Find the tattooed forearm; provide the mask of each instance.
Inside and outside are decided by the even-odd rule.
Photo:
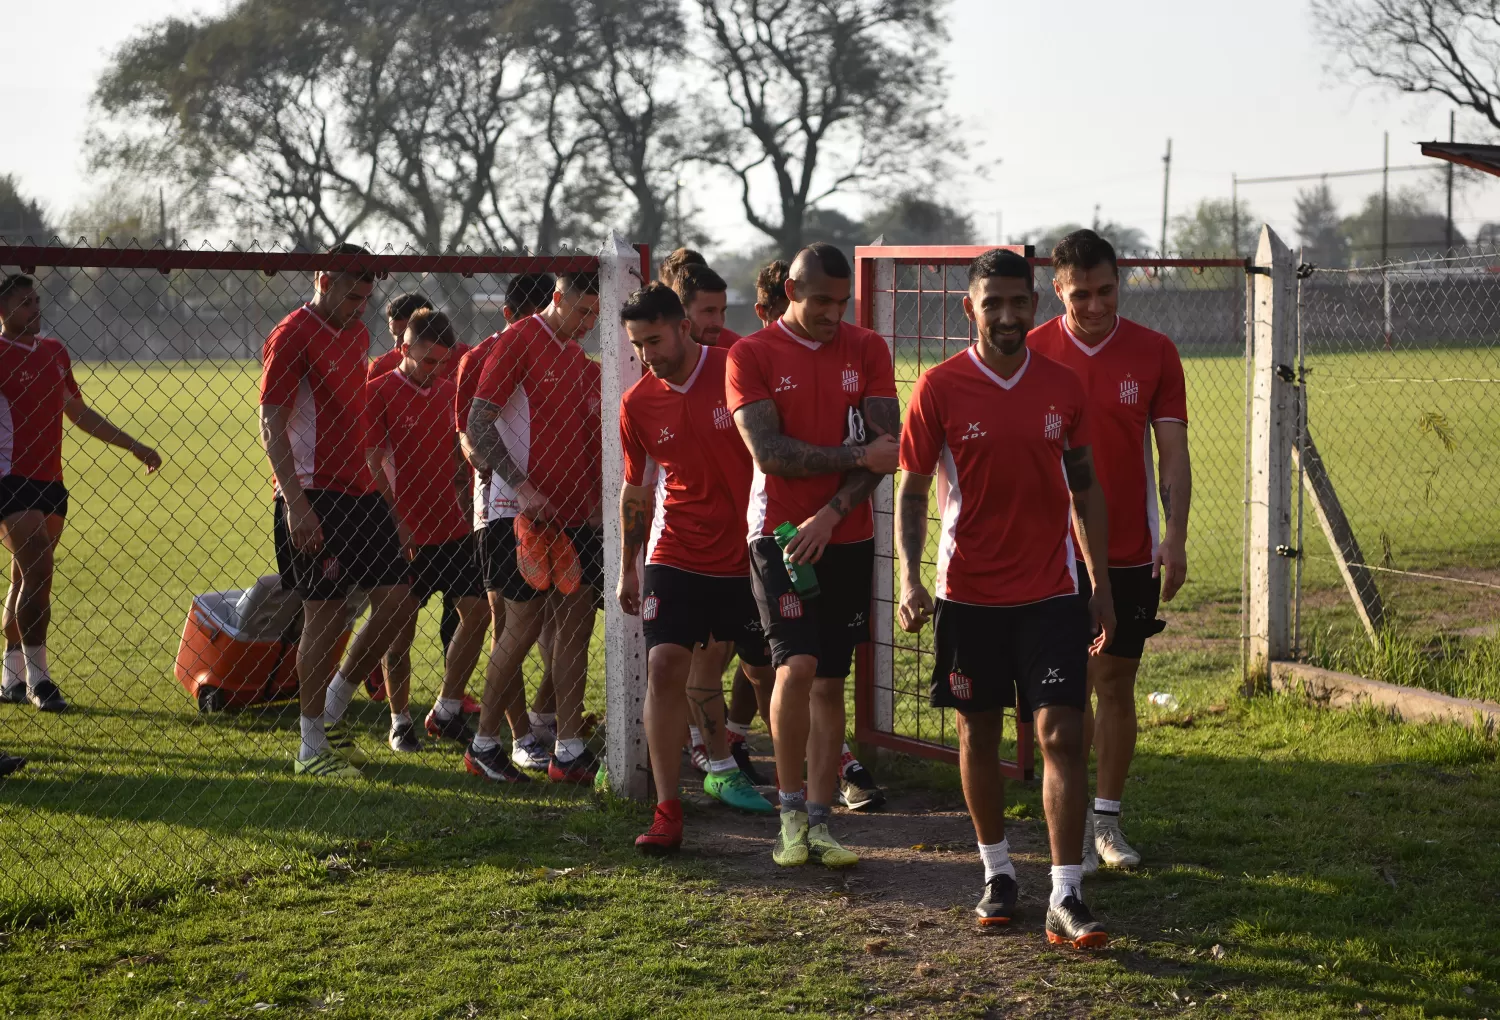
[[[820,447],[783,435],[776,406],[768,399],[744,406],[734,413],[740,431],[758,466],[766,474],[781,477],[807,477],[826,474],[843,474],[861,466],[864,454],[863,446]]]
[[[1095,481],[1090,448],[1086,446],[1064,450],[1063,459],[1066,477],[1070,491],[1076,494],[1086,492]]]
[[[924,553],[928,520],[928,495],[931,477],[907,472],[903,476],[898,501],[898,554],[903,577],[919,576],[921,560]]]
[[[842,519],[855,507],[861,504],[871,496],[884,477],[862,469],[845,473],[841,486],[827,505],[835,511]]]
[[[1165,523],[1171,523],[1172,519],[1172,486],[1164,481],[1159,490]]]
[[[474,465],[477,470],[497,474],[511,487],[518,487],[527,480],[527,473],[514,461],[494,426],[501,410],[500,406],[481,399],[476,398],[472,405],[466,433],[474,458]]]
[[[646,543],[649,519],[651,514],[651,506],[649,502],[622,495],[621,513],[622,535],[626,562],[633,562],[635,555]]]

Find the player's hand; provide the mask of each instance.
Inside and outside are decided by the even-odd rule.
[[[1112,642],[1117,626],[1111,589],[1107,585],[1101,589],[1095,588],[1089,600],[1089,612],[1095,636],[1089,647],[1089,655],[1094,656],[1100,655]]]
[[[289,503],[286,511],[287,523],[294,549],[306,554],[314,554],[322,548],[324,539],[319,518],[304,498],[299,507]]]
[[[139,460],[145,467],[148,475],[156,472],[161,466],[163,462],[161,457],[155,449],[140,443],[135,443],[129,448],[129,452]]]
[[[538,524],[549,523],[558,516],[556,509],[547,498],[528,482],[523,482],[517,491],[517,499],[519,507],[519,514]]]
[[[398,520],[397,525],[400,539],[404,556],[409,562],[414,560],[416,548],[410,528]]]
[[[785,546],[785,557],[790,563],[800,564],[804,563],[815,564],[820,560],[840,517],[835,511],[825,508],[800,524],[798,530],[798,534]]]
[[[918,582],[904,587],[898,607],[898,620],[903,630],[914,635],[931,619],[934,609],[934,604],[930,594],[922,583]]]
[[[899,459],[900,445],[896,437],[884,434],[865,444],[861,467],[876,474],[893,474],[899,469]]]
[[[636,571],[633,566],[627,569],[622,569],[617,586],[617,599],[623,611],[630,616],[638,616],[640,612],[640,580]]]
[[[1161,600],[1170,602],[1188,577],[1185,541],[1169,539],[1159,544],[1152,564],[1152,576],[1161,578]]]

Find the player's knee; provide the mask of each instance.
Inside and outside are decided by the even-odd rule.
[[[811,695],[823,701],[830,702],[836,702],[842,706],[844,699],[844,680],[840,678],[814,677],[811,682]]]
[[[1077,710],[1061,708],[1050,708],[1039,715],[1036,731],[1037,743],[1046,759],[1063,760],[1080,756],[1083,752],[1083,713]]]
[[[787,685],[804,690],[809,689],[813,681],[816,668],[816,660],[813,656],[803,655],[796,655],[788,658],[776,671],[776,681],[778,685]]]

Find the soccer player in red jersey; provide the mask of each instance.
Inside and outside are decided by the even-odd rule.
[[[678,788],[682,734],[688,723],[688,698],[700,707],[711,759],[704,782],[704,792],[731,806],[764,814],[774,810],[741,772],[727,745],[722,687],[722,670],[734,645],[758,650],[764,643],[750,581],[746,545],[736,540],[744,521],[751,476],[751,460],[723,398],[727,352],[694,342],[681,302],[670,288],[657,282],[631,295],[620,315],[641,362],[650,370],[620,400],[620,432],[626,472],[620,499],[623,547],[617,596],[626,613],[641,616],[648,652],[648,694],[643,713],[658,801],[654,823],[635,843],[645,853],[669,853],[679,848],[682,835],[682,811]],[[645,566],[638,571],[638,559],[645,550]]]
[[[680,299],[691,328],[692,339],[702,345],[729,348],[742,337],[724,326],[727,307],[727,284],[719,274],[705,265],[686,265],[676,275],[672,288]]]
[[[977,327],[978,342],[923,374],[914,389],[902,435],[898,512],[901,591],[898,612],[902,628],[915,634],[935,611],[921,575],[932,477],[937,475],[940,523],[931,704],[957,710],[962,784],[984,863],[986,890],[976,910],[981,927],[1009,924],[1018,892],[1004,827],[1004,782],[998,767],[1004,707],[1015,707],[1020,719],[1033,714],[1045,766],[1043,796],[1052,853],[1052,889],[1046,923],[1049,941],[1081,947],[1103,947],[1108,937],[1086,908],[1081,895],[1081,844],[1087,788],[1087,748],[1083,735],[1087,660],[1113,637],[1114,622],[1107,577],[1086,607],[1079,599],[1069,507],[1089,564],[1102,564],[1107,556],[1108,526],[1104,498],[1091,466],[1085,391],[1072,371],[1026,348],[1037,301],[1030,264],[1014,253],[995,249],[973,260],[963,309]],[[1090,617],[1100,633],[1090,646]]]
[[[47,649],[55,549],[65,523],[69,499],[62,472],[62,425],[65,416],[84,433],[132,453],[152,474],[163,463],[157,452],[115,426],[86,403],[73,376],[67,349],[57,340],[40,336],[41,304],[34,281],[24,274],[0,277],[0,538],[11,555],[10,585],[4,609],[5,655],[0,701],[35,705],[41,711],[61,712],[68,704],[50,674]],[[25,761],[0,755],[0,774],[16,769]]]
[[[417,292],[409,292],[398,295],[386,303],[385,314],[387,325],[392,341],[392,348],[372,360],[369,366],[367,378],[372,380],[397,368],[403,362],[402,349],[406,327],[411,317],[418,311],[434,307],[428,298]],[[457,371],[457,359],[454,359],[449,374]]]
[[[421,750],[409,710],[410,653],[420,604],[437,591],[454,601],[460,624],[446,650],[444,676],[438,702],[446,719],[458,721],[443,736],[468,742],[471,736],[462,720],[462,698],[481,651],[490,617],[469,516],[470,474],[451,424],[456,385],[442,377],[445,360],[452,357],[456,339],[447,315],[424,308],[410,318],[402,348],[404,359],[399,368],[367,384],[368,456],[376,487],[396,510],[398,526],[411,566],[411,584],[407,612],[385,659],[385,680],[391,713],[390,748],[401,753]]]
[[[548,777],[557,782],[591,783],[599,764],[582,739],[582,712],[588,648],[603,580],[601,521],[600,370],[576,342],[594,326],[600,308],[596,273],[560,275],[549,308],[512,326],[499,337],[487,358],[469,413],[466,431],[475,468],[490,471],[489,518],[485,533],[486,585],[496,620],[505,621],[488,666],[479,731],[464,759],[470,772],[493,781],[517,782],[527,778],[514,762],[539,767],[545,759]],[[557,706],[556,740],[550,759],[532,732],[525,708],[522,664],[545,623],[553,624],[552,668]],[[517,740],[509,760],[495,738],[503,711]]]
[[[1053,251],[1054,288],[1066,311],[1031,332],[1029,347],[1073,369],[1087,388],[1096,470],[1109,508],[1110,536],[1108,567],[1118,627],[1111,645],[1089,663],[1090,698],[1098,697],[1097,715],[1087,714],[1085,736],[1095,742],[1097,761],[1096,796],[1086,824],[1084,848],[1085,874],[1098,869],[1100,859],[1117,868],[1138,866],[1141,857],[1123,838],[1120,825],[1121,800],[1137,737],[1135,681],[1146,640],[1166,627],[1156,617],[1160,601],[1171,601],[1187,577],[1186,545],[1191,483],[1184,373],[1178,351],[1167,336],[1118,315],[1119,275],[1114,248],[1092,230],[1079,230],[1061,239]],[[1159,466],[1159,484],[1152,460],[1153,432]],[[1085,596],[1094,573],[1080,573]],[[1156,489],[1159,493],[1165,529],[1158,518]]]
[[[868,640],[873,568],[873,520],[868,498],[883,477],[897,470],[899,411],[890,352],[880,335],[842,321],[852,291],[849,261],[834,246],[820,243],[801,250],[792,265],[786,287],[789,308],[774,324],[743,339],[730,350],[725,396],[755,463],[748,516],[752,583],[777,672],[772,705],[773,731],[782,813],[773,859],[781,866],[801,865],[811,857],[830,867],[851,866],[859,859],[828,833],[845,729],[844,686],[856,644]],[[818,590],[795,586],[786,563],[814,567]],[[772,532],[785,522],[798,530],[783,552]],[[804,763],[807,771],[806,797],[801,791]]]
[[[321,777],[356,777],[367,758],[341,721],[354,690],[388,648],[406,608],[409,571],[392,508],[374,488],[365,457],[365,386],[370,334],[361,320],[375,281],[373,271],[317,272],[313,299],[281,320],[265,343],[260,393],[261,433],[276,483],[274,530],[277,559],[284,585],[295,588],[304,600],[298,662],[301,742],[293,772]],[[342,670],[335,671],[335,651],[345,625],[346,597],[355,588],[370,590],[370,619],[348,647]],[[333,255],[369,255],[361,246],[346,243],[331,250]]]

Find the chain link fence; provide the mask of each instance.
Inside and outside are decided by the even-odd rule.
[[[136,460],[71,426],[64,431],[62,458],[71,503],[57,544],[49,645],[51,673],[70,705],[63,713],[44,713],[29,704],[0,704],[0,751],[29,759],[27,767],[0,783],[0,840],[8,863],[0,878],[0,911],[15,917],[66,909],[94,897],[134,897],[187,880],[278,866],[291,851],[342,852],[412,825],[459,825],[493,803],[497,790],[464,772],[462,743],[423,738],[421,753],[388,750],[389,709],[369,699],[362,678],[347,717],[372,763],[362,784],[319,783],[293,775],[299,716],[291,659],[298,610],[274,592],[251,620],[241,594],[276,574],[272,480],[258,425],[262,346],[275,325],[313,295],[314,254],[0,248],[0,265],[33,273],[42,308],[41,335],[61,341],[86,404],[162,455],[162,468],[149,477]],[[372,359],[392,349],[385,304],[402,293],[422,294],[451,318],[459,343],[472,345],[503,328],[506,285],[512,274],[597,271],[600,257],[579,252],[542,256],[424,256],[386,252],[365,315]],[[418,732],[439,691],[444,665],[439,594],[420,611],[411,656],[411,710]],[[602,615],[595,615],[586,655],[585,727],[598,754],[604,701]],[[201,696],[229,654],[264,685],[229,697]],[[599,480],[598,447],[565,435],[532,437],[579,459],[577,473]],[[534,649],[523,667],[528,707],[548,708],[537,696],[547,667]],[[487,639],[467,690],[479,698],[491,644]],[[435,451],[434,473],[453,480],[452,446]],[[597,362],[598,329],[581,338],[583,349]],[[253,702],[222,712],[225,701]],[[186,649],[185,631],[202,646]]]

